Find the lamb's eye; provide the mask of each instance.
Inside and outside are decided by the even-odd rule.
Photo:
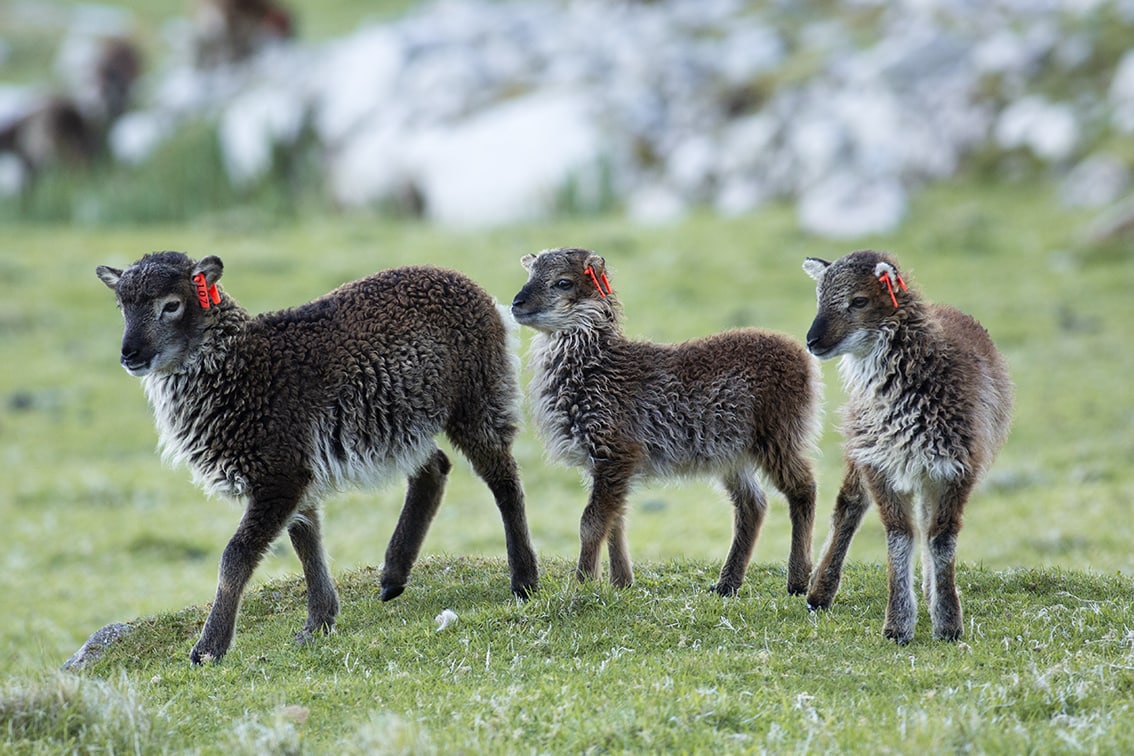
[[[568,290],[574,287],[574,282],[567,278],[561,278],[554,283],[554,287],[561,290]]]
[[[162,310],[162,314],[171,315],[175,314],[180,310],[182,305],[180,300],[170,300],[163,305]]]
[[[867,306],[869,301],[867,297],[862,296],[858,296],[851,299],[850,305],[852,309],[861,309]]]

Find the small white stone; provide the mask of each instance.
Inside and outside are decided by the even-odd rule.
[[[444,630],[450,625],[458,620],[458,615],[450,609],[446,608],[435,617],[435,621],[438,625],[437,632],[440,632]]]

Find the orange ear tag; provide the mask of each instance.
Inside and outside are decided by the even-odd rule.
[[[220,304],[220,296],[215,284],[208,286],[204,273],[197,273],[192,279],[195,285],[198,301],[202,309],[210,309],[210,299],[212,304]]]
[[[884,283],[891,298],[893,304],[896,310],[899,306],[894,290],[892,281],[888,272],[883,272],[879,279],[880,281]],[[907,291],[908,290],[906,285],[900,274],[895,274],[902,290]]]
[[[608,293],[613,293],[604,271],[601,275],[601,283],[592,266],[587,266],[584,272],[592,281],[602,297],[605,298]],[[603,286],[603,285],[605,285],[605,292]]]

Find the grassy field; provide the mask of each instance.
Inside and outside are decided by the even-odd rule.
[[[192,669],[183,657],[205,615],[199,607],[143,622],[86,675],[46,675],[34,683],[10,683],[0,692],[1,740],[11,752],[218,753],[232,754],[553,753],[1129,753],[1134,744],[1130,722],[1134,675],[1130,581],[1065,570],[994,571],[966,566],[957,576],[970,615],[965,642],[950,644],[928,641],[929,621],[924,616],[913,644],[903,648],[881,638],[879,611],[885,600],[884,570],[876,565],[851,565],[836,608],[808,615],[800,598],[783,595],[783,568],[762,565],[751,571],[742,597],[725,601],[703,589],[715,576],[715,562],[672,560],[641,565],[633,588],[574,584],[567,559],[545,561],[549,574],[537,596],[524,605],[508,600],[504,560],[430,556],[418,566],[419,585],[395,602],[382,605],[375,594],[376,569],[351,571],[339,582],[346,607],[336,634],[307,647],[295,648],[290,635],[304,620],[301,580],[272,582],[248,597],[235,647],[220,666]],[[446,607],[458,617],[443,629],[432,619]]]
[[[374,577],[400,505],[402,486],[340,495],[327,503],[326,546],[347,597],[341,633],[301,655],[285,642],[302,617],[296,559],[279,543],[256,574],[258,603],[282,593],[287,600],[243,613],[230,662],[206,673],[188,671],[187,654],[214,589],[217,559],[240,514],[236,506],[203,498],[184,471],[164,469],[154,451],[156,437],[140,386],[116,365],[121,325],[112,297],[92,273],[98,263],[125,265],[147,251],[170,248],[225,258],[225,288],[254,312],[298,303],[379,267],[427,261],[467,271],[501,301],[509,301],[525,280],[518,257],[550,245],[589,245],[606,255],[633,335],[670,342],[742,324],[761,324],[803,338],[814,312],[813,285],[799,268],[804,255],[835,257],[850,249],[801,235],[786,208],[732,221],[698,217],[669,228],[635,228],[601,217],[464,235],[373,220],[329,217],[273,224],[225,214],[186,225],[85,228],[9,224],[0,256],[0,466],[0,517],[6,525],[0,581],[0,677],[40,681],[102,624],[157,614],[150,633],[106,662],[79,695],[134,697],[154,728],[207,751],[227,748],[207,723],[223,720],[328,748],[351,733],[452,749],[454,742],[494,750],[838,748],[858,744],[882,709],[893,739],[861,741],[893,749],[904,742],[1008,752],[1065,745],[1064,730],[1090,750],[1128,750],[1131,744],[1104,722],[1106,709],[1128,704],[1133,689],[1129,601],[1134,564],[1130,503],[1134,498],[1134,354],[1122,335],[1134,318],[1134,265],[1127,250],[1082,249],[1075,239],[1085,217],[1062,212],[1042,188],[958,183],[924,193],[903,230],[884,240],[862,240],[895,252],[930,298],[953,303],[984,321],[1008,358],[1019,390],[1015,430],[988,481],[971,503],[958,547],[969,634],[964,647],[932,643],[924,624],[909,650],[880,642],[885,587],[881,527],[871,513],[852,550],[849,581],[833,611],[815,618],[781,592],[789,529],[783,501],[776,495],[742,596],[726,604],[701,594],[727,550],[732,516],[721,492],[702,482],[642,487],[632,498],[629,538],[643,584],[625,593],[573,586],[567,579],[585,494],[578,473],[549,465],[529,427],[517,443],[534,541],[543,561],[546,592],[525,608],[507,601],[502,530],[488,491],[460,461],[406,598],[378,607]],[[825,364],[828,432],[821,442],[819,548],[841,473],[837,409],[842,400],[834,364]],[[451,603],[459,604],[461,633],[432,635],[432,616]],[[326,700],[325,720],[268,722],[286,704],[317,712]],[[463,640],[420,652],[414,645],[437,636]],[[839,712],[843,693],[862,704],[850,718]],[[443,683],[421,672],[447,663],[451,678]],[[1049,727],[1040,741],[1030,741],[1032,724]],[[638,703],[594,713],[624,697]]]

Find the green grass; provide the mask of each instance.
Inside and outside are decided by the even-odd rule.
[[[1134,267],[1127,249],[1081,249],[1075,234],[1087,217],[1061,211],[1041,186],[957,183],[928,190],[894,238],[859,241],[893,250],[930,298],[955,304],[981,318],[1008,357],[1018,387],[1017,418],[1010,442],[967,511],[959,546],[967,635],[964,646],[931,642],[924,615],[914,644],[902,650],[881,640],[885,554],[877,515],[870,513],[854,546],[847,580],[832,612],[812,616],[782,589],[789,530],[784,504],[776,495],[740,599],[725,602],[704,593],[728,547],[732,517],[722,493],[702,481],[640,487],[631,500],[629,536],[639,582],[625,593],[568,580],[585,493],[578,472],[549,465],[530,427],[517,442],[534,541],[542,559],[544,590],[526,606],[508,599],[501,524],[487,491],[460,460],[408,592],[393,604],[378,604],[374,576],[397,514],[403,487],[343,494],[327,501],[324,535],[345,605],[339,633],[307,649],[290,645],[304,613],[296,559],[281,542],[260,566],[229,657],[219,667],[191,671],[186,658],[215,587],[217,558],[241,514],[235,505],[203,499],[184,470],[164,470],[154,450],[156,436],[139,385],[116,365],[121,325],[110,294],[92,274],[96,264],[127,264],[149,250],[172,248],[224,257],[226,289],[254,312],[298,303],[379,267],[429,261],[465,270],[504,302],[524,283],[520,255],[553,245],[589,245],[607,256],[632,335],[671,342],[742,324],[760,324],[803,338],[814,312],[813,285],[798,267],[804,255],[835,257],[852,248],[803,236],[786,208],[732,221],[698,217],[668,228],[637,228],[600,217],[465,234],[363,218],[313,217],[271,223],[235,212],[169,225],[86,228],[8,224],[0,260],[0,518],[6,525],[0,577],[0,676],[14,681],[0,702],[6,708],[48,693],[63,725],[14,719],[3,706],[2,742],[18,752],[190,749],[251,752],[294,743],[312,751],[339,751],[337,744],[496,751],[849,749],[1121,752],[1133,745],[1113,722],[1129,719],[1134,538],[1128,510],[1134,495],[1134,353],[1124,331],[1134,319]],[[153,617],[79,683],[49,674],[100,625]],[[820,445],[818,550],[841,475],[837,370],[825,363],[828,429]],[[131,746],[107,712],[128,705],[151,735]],[[434,634],[432,617],[448,606],[462,617],[454,628]]]
[[[818,751],[1048,753],[1062,751],[1126,753],[1134,744],[1129,722],[1134,681],[1134,642],[1129,581],[1065,570],[993,571],[967,566],[957,576],[968,609],[967,639],[955,645],[928,641],[928,619],[923,617],[915,643],[901,648],[881,638],[879,611],[885,600],[884,570],[877,566],[852,565],[837,604],[829,613],[808,614],[801,598],[784,596],[782,567],[758,566],[739,597],[725,601],[705,589],[715,576],[715,562],[679,560],[643,565],[634,586],[621,592],[605,584],[576,585],[566,559],[547,560],[543,589],[527,604],[509,600],[504,560],[441,556],[420,563],[413,591],[387,605],[377,600],[377,569],[351,571],[340,580],[345,608],[337,632],[308,646],[295,647],[290,634],[303,622],[303,588],[299,578],[273,582],[248,596],[236,645],[220,666],[190,668],[183,656],[205,614],[199,608],[144,621],[77,683],[51,676],[41,686],[38,720],[17,722],[6,744],[16,750],[85,744],[91,750],[158,752],[173,744],[210,753],[631,752],[745,753]],[[122,741],[122,720],[139,722],[138,748]],[[21,702],[33,693],[0,696],[0,718]],[[446,607],[459,619],[440,631],[433,618]],[[42,690],[79,686],[83,696],[44,696]]]

